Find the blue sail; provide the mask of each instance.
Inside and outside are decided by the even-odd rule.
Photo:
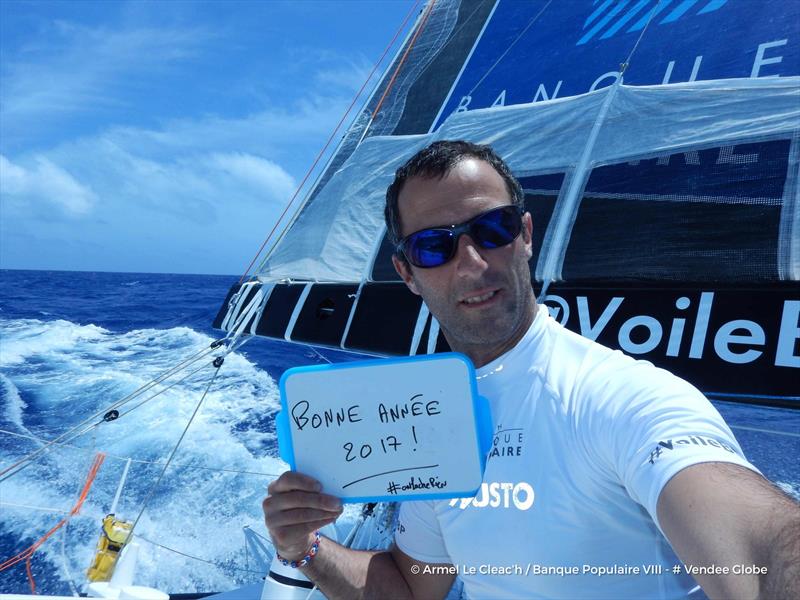
[[[534,224],[534,255],[530,263],[533,288],[555,317],[572,330],[673,371],[713,397],[796,407],[800,398],[795,383],[800,373],[800,204],[797,191],[800,148],[800,3],[756,3],[721,0],[599,0],[592,2],[443,0],[429,3],[318,182],[246,289],[233,288],[214,326],[305,343],[390,355],[447,351],[447,343],[421,300],[407,291],[393,269],[383,223],[383,194],[397,167],[416,150],[436,139],[461,138],[492,145],[506,158],[523,185]],[[245,317],[243,296],[263,286],[260,309]]]

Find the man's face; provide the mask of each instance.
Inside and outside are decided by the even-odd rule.
[[[494,249],[483,249],[467,234],[460,236],[456,253],[450,261],[438,267],[423,269],[393,258],[394,266],[411,291],[421,296],[438,321],[451,347],[469,355],[477,366],[487,363],[515,345],[524,334],[533,319],[535,304],[531,286],[528,262],[532,254],[531,236],[532,226],[530,213],[523,216],[523,232],[509,245]],[[412,178],[405,182],[398,200],[403,237],[421,229],[462,223],[487,210],[513,203],[502,178],[487,162],[467,157],[442,178]]]

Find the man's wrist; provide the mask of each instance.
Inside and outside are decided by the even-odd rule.
[[[294,560],[298,560],[303,557],[306,552],[314,542],[315,538],[315,532],[311,532],[307,535],[306,540],[307,541],[301,542],[286,550],[285,552],[276,545],[274,545],[275,552],[283,558]]]
[[[305,566],[313,560],[318,551],[321,539],[320,532],[316,531],[313,535],[313,541],[305,552],[296,558],[282,556],[276,549],[276,556],[283,565],[293,568],[299,568]]]

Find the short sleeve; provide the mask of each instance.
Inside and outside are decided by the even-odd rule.
[[[430,501],[408,501],[402,503],[400,507],[398,522],[395,534],[395,543],[400,550],[417,561],[429,563],[450,563],[451,559],[444,544],[439,523],[435,511],[434,503]]]
[[[622,385],[606,388],[606,421],[608,425],[600,435],[603,446],[613,449],[612,460],[616,471],[629,495],[646,509],[660,530],[657,515],[657,503],[661,492],[672,477],[685,468],[696,464],[712,462],[732,463],[759,472],[745,457],[733,433],[714,406],[694,386],[664,370],[642,361],[631,361],[617,373]]]

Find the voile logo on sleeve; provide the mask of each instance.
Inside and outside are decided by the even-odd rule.
[[[697,435],[689,435],[683,437],[659,441],[656,447],[650,453],[648,462],[653,465],[664,453],[683,447],[692,446],[702,446],[720,448],[734,454],[738,453],[729,445],[712,437]]]

